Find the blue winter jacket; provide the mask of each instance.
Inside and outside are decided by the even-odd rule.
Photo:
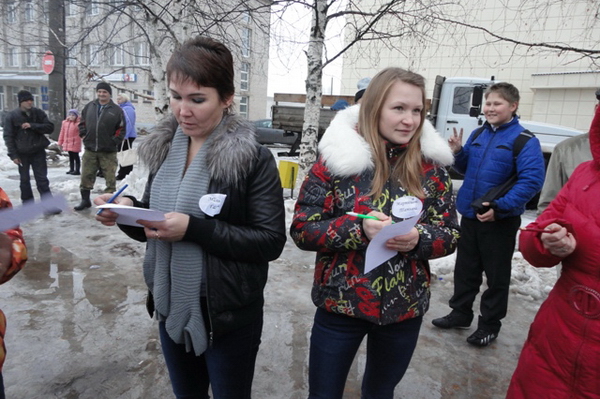
[[[486,122],[483,131],[473,141],[473,132],[459,153],[455,157],[454,168],[465,176],[457,197],[457,208],[463,217],[476,219],[476,213],[471,205],[472,201],[481,197],[492,188],[504,184],[516,171],[518,178],[517,182],[506,195],[496,200],[495,215],[497,219],[520,215],[524,212],[526,204],[541,190],[545,175],[545,163],[539,140],[535,137],[531,138],[522,149],[515,161],[513,154],[513,146],[516,139],[525,128],[519,124],[518,117],[514,117],[511,121],[499,127],[494,131],[491,125]]]
[[[125,124],[126,130],[125,139],[132,138],[136,138],[137,136],[135,125],[136,123],[136,115],[135,108],[130,101],[118,105],[122,108],[124,114]]]

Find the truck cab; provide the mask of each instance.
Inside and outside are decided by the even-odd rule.
[[[453,132],[463,130],[463,145],[468,138],[470,133],[486,121],[482,112],[484,100],[483,95],[486,89],[495,82],[493,76],[491,79],[464,77],[457,77],[447,78],[437,75],[431,101],[430,114],[429,118],[440,134],[446,138],[452,136]],[[567,138],[584,133],[578,130],[567,127],[532,121],[520,120],[521,125],[536,135],[539,140],[546,159],[548,159],[556,144]]]

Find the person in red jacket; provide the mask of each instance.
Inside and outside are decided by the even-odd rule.
[[[82,142],[81,138],[79,136],[79,130],[78,125],[80,121],[79,112],[75,109],[68,110],[68,116],[62,123],[58,141],[58,143],[64,151],[67,151],[69,155],[69,162],[70,170],[65,174],[80,175],[80,168],[81,162],[79,154],[81,152]]]
[[[520,234],[519,245],[524,258],[535,267],[552,267],[562,262],[563,267],[561,275],[545,302],[541,306],[531,326],[508,390],[507,399],[544,398],[600,398],[600,203],[598,199],[600,195],[600,108],[597,108],[590,130],[590,144],[593,160],[580,164],[562,189],[544,212]]]
[[[15,274],[23,268],[27,259],[27,252],[22,232],[20,228],[14,228],[0,233],[0,285],[11,279]],[[4,342],[4,338],[6,329],[6,321],[4,313],[0,309],[0,399],[4,399],[5,397],[2,373],[2,368],[5,358],[6,350]],[[11,208],[12,205],[6,193],[0,187],[0,209]]]

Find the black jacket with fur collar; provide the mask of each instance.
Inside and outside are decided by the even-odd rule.
[[[275,160],[269,150],[256,142],[254,128],[246,121],[236,116],[225,116],[224,128],[213,132],[220,135],[211,141],[207,163],[211,177],[208,192],[226,194],[226,199],[219,214],[203,219],[192,217],[183,240],[196,243],[202,247],[205,257],[208,305],[212,338],[250,323],[261,313],[264,301],[263,290],[267,280],[268,262],[279,257],[286,241],[285,228],[285,217],[281,184]],[[135,206],[148,207],[152,178],[158,170],[167,156],[177,125],[175,117],[168,117],[156,126],[153,132],[139,147],[140,159],[150,168],[150,175],[143,199],[135,202]],[[122,230],[135,239],[146,241],[142,229],[121,226]]]

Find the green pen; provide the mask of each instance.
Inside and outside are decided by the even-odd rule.
[[[380,219],[376,217],[371,215],[367,215],[354,212],[346,212],[346,214],[352,216],[364,219],[367,219],[380,220]]]

